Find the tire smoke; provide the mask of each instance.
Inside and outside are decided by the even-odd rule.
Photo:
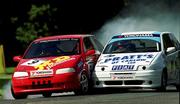
[[[3,90],[4,88],[3,93],[3,99],[14,99],[11,93],[11,81],[8,82],[8,83],[4,85]]]
[[[155,31],[170,32],[174,33],[174,34],[179,41],[180,41],[180,13],[179,15],[180,7],[180,2],[177,0],[129,0],[129,2],[127,6],[121,11],[120,12],[117,16],[106,22],[104,26],[102,26],[102,28],[95,33],[96,37],[101,41],[102,44],[108,43],[107,42],[113,35],[115,35],[119,34],[123,32],[140,31]]]

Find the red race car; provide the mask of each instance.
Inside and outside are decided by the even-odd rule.
[[[19,62],[12,76],[12,83],[11,90],[12,94],[15,99],[19,99],[26,98],[30,94],[41,94],[45,97],[50,97],[53,93],[58,92],[62,92],[73,91],[77,94],[86,94],[89,88],[91,79],[91,73],[94,69],[94,66],[103,48],[103,46],[97,41],[93,35],[60,35],[58,36],[54,36],[46,37],[34,40],[30,45],[25,52],[23,56],[15,56],[13,59],[14,61]]]

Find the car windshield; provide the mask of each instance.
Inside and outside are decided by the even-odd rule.
[[[71,39],[67,38],[69,39],[64,39],[52,40],[36,42],[32,43],[32,44],[27,51],[24,57],[26,59],[32,58],[47,57],[59,56],[66,55],[73,55],[80,54],[80,43],[79,39],[75,39],[73,38]]]
[[[120,53],[132,53],[147,52],[159,52],[161,50],[160,45],[160,43],[156,41],[152,40],[144,39],[133,39],[129,40],[119,40],[112,42],[106,46],[105,51],[104,49],[103,54],[107,54]]]

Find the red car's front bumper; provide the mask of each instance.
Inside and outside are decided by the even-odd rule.
[[[12,86],[14,93],[14,94],[18,95],[19,94],[33,94],[49,92],[60,92],[73,91],[79,88],[80,88],[79,78],[77,74],[75,73],[68,73],[64,74],[54,75],[53,77],[41,78],[31,78],[27,77],[23,78],[12,78]]]

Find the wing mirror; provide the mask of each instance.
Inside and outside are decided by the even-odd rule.
[[[168,53],[170,53],[176,51],[175,47],[168,47],[166,51]]]
[[[14,56],[13,59],[13,61],[18,62],[22,59],[22,56]]]
[[[96,55],[100,55],[102,53],[100,51],[96,50],[95,53]]]
[[[86,52],[86,56],[92,55],[95,54],[95,50],[89,50]]]

